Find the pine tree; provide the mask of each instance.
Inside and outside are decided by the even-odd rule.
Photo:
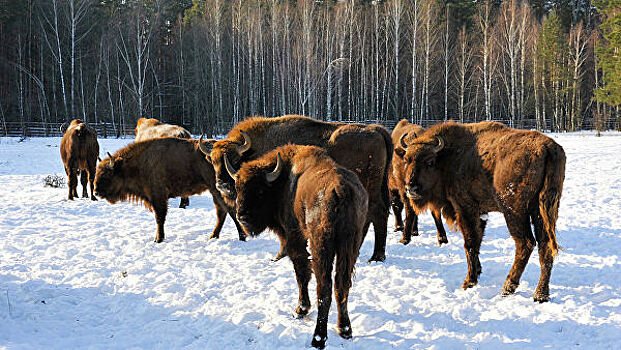
[[[621,105],[621,0],[601,0],[596,3],[604,16],[603,22],[600,26],[604,40],[600,41],[596,48],[597,60],[597,66],[602,72],[602,86],[595,89],[595,95],[597,100],[617,108]]]

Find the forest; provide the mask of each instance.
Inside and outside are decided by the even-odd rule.
[[[424,126],[449,119],[461,122],[497,120],[517,128],[557,131],[620,129],[621,114],[621,0],[496,1],[380,0],[369,1],[255,0],[0,0],[0,135],[14,129],[27,136],[29,125],[45,125],[45,133],[74,118],[108,127],[111,136],[131,133],[139,117],[150,117],[186,127],[194,133],[224,134],[237,122],[251,115],[277,116],[287,114],[301,114],[328,121],[376,122],[391,126],[403,117]]]

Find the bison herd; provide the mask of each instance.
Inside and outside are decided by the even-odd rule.
[[[269,228],[280,238],[281,247],[274,260],[287,256],[292,261],[299,290],[299,299],[296,314],[303,318],[311,307],[308,286],[312,272],[316,277],[318,314],[312,345],[321,349],[325,346],[334,272],[334,294],[338,311],[337,333],[344,338],[351,338],[352,330],[347,305],[354,267],[361,245],[370,225],[374,226],[375,244],[370,261],[384,261],[390,206],[395,216],[395,230],[404,231],[400,243],[407,244],[419,233],[417,215],[429,209],[435,221],[439,244],[448,243],[442,220],[443,216],[449,226],[462,232],[468,269],[462,288],[474,287],[481,272],[479,253],[489,212],[502,212],[516,247],[515,260],[502,289],[503,296],[514,293],[534,247],[538,246],[541,274],[533,298],[539,302],[548,301],[550,273],[558,247],[555,230],[564,177],[565,155],[561,146],[540,132],[511,129],[496,121],[465,124],[450,122],[434,125],[426,130],[405,120],[400,121],[390,135],[383,126],[324,122],[297,114],[273,118],[251,117],[237,124],[223,140],[196,140],[182,127],[162,123],[155,119],[138,119],[135,142],[104,159],[95,170],[99,149],[95,130],[79,120],[73,120],[64,133],[61,143],[61,155],[69,181],[68,200],[77,197],[77,174],[81,176],[84,197],[88,196],[86,185],[90,181],[91,199],[96,200],[95,194],[111,203],[128,200],[139,202],[155,213],[157,228],[155,243],[165,240],[164,225],[169,198],[181,197],[180,208],[189,205],[188,197],[206,191],[211,193],[217,213],[217,223],[210,238],[218,238],[227,214],[234,220],[241,241]]]

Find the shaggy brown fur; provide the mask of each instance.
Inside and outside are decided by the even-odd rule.
[[[402,119],[395,127],[391,134],[394,147],[394,152],[391,164],[391,169],[388,182],[391,198],[391,204],[395,218],[395,231],[401,230],[403,233],[400,243],[407,245],[411,240],[411,236],[418,236],[418,218],[416,213],[423,211],[407,198],[405,190],[405,184],[404,163],[403,158],[405,151],[401,144],[402,135],[404,143],[415,138],[423,133],[424,129],[418,125],[410,123],[407,119]],[[431,211],[437,230],[437,238],[440,246],[448,241],[441,219],[441,213],[438,211]],[[405,226],[402,220],[401,213],[405,207]]]
[[[354,267],[364,236],[363,231],[367,214],[367,193],[356,175],[342,166],[337,165],[324,149],[311,146],[286,145],[278,148],[256,160],[244,163],[236,176],[237,204],[237,215],[247,234],[257,235],[268,227],[279,236],[294,266],[299,290],[299,302],[296,312],[300,317],[306,315],[310,308],[308,286],[311,276],[311,266],[317,282],[318,315],[312,345],[323,349],[327,336],[327,323],[331,300],[333,263],[336,258],[334,295],[337,303],[338,316],[337,331],[344,338],[351,338],[352,332],[347,309],[348,295],[352,283],[351,279]],[[266,174],[274,172],[276,168],[280,168],[274,179],[269,179]],[[307,243],[310,248],[312,260],[310,264]]]
[[[373,223],[375,234],[375,248],[370,261],[385,261],[386,234],[389,205],[388,176],[392,152],[392,143],[389,133],[380,125],[351,124],[322,122],[308,117],[296,115],[288,115],[275,118],[251,117],[237,124],[229,133],[227,139],[215,142],[211,151],[207,157],[212,163],[216,172],[217,187],[226,198],[233,201],[235,197],[234,183],[224,168],[224,157],[225,153],[233,168],[238,169],[243,162],[254,160],[277,147],[290,143],[302,145],[312,145],[324,148],[337,163],[354,172],[359,178],[368,193],[368,216],[364,230],[365,235],[371,222]],[[240,154],[237,148],[245,142],[242,130],[250,137],[251,148]],[[277,257],[282,256],[282,248]]]
[[[80,175],[80,179],[83,191],[82,197],[88,198],[87,183],[90,183],[91,197],[92,200],[97,200],[93,192],[93,184],[99,151],[99,147],[97,139],[97,134],[95,130],[78,119],[73,119],[62,137],[60,149],[61,156],[68,179],[68,184],[69,190],[68,197],[69,201],[78,196],[77,191],[77,176]]]
[[[538,244],[541,269],[540,279],[534,294],[534,300],[541,302],[549,300],[549,281],[554,258],[558,248],[555,230],[563,184],[566,158],[562,147],[548,137],[538,132],[510,129],[499,123],[486,122],[468,125],[449,123],[434,126],[409,144],[405,155],[407,187],[408,195],[419,203],[441,209],[448,222],[457,224],[463,235],[468,266],[468,273],[462,287],[466,289],[476,285],[481,269],[479,254],[488,212],[494,211],[503,212],[510,234],[516,243],[515,260],[503,287],[503,296],[514,293],[533,249]],[[534,227],[535,235],[531,230],[531,222]]]
[[[234,212],[229,210],[220,194],[215,188],[215,176],[213,168],[205,159],[198,147],[198,140],[171,138],[157,138],[131,144],[118,151],[111,157],[105,159],[98,165],[95,181],[95,190],[97,195],[112,203],[129,200],[142,202],[149,210],[154,211],[157,224],[157,231],[155,242],[161,242],[165,239],[164,224],[167,211],[169,198],[199,194],[207,190],[211,193],[216,208],[217,220],[212,236],[218,236],[226,219],[228,211],[237,226],[240,240],[245,240],[245,236],[235,217]]]
[[[135,136],[136,134],[135,142],[143,141],[152,138],[173,137],[191,139],[191,133],[181,126],[166,124],[161,123],[158,119],[150,118],[152,119],[143,118],[139,118],[135,130]],[[181,197],[179,208],[186,208],[190,203],[188,197]]]

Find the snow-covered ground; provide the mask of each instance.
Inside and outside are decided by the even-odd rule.
[[[269,260],[279,249],[275,236],[269,232],[247,242],[238,241],[234,226],[229,217],[219,240],[207,240],[215,221],[215,211],[209,194],[191,197],[189,209],[178,209],[178,199],[171,199],[165,243],[154,244],[155,226],[154,215],[138,205],[126,203],[111,205],[104,201],[66,200],[67,188],[44,188],[43,178],[50,174],[64,174],[59,154],[60,138],[0,139],[0,348],[21,349],[160,349],[178,348],[207,349],[285,349],[309,347],[316,319],[316,304],[307,320],[293,319],[292,312],[298,299],[293,267],[287,258],[275,263]],[[557,234],[564,249],[556,260],[551,282],[551,301],[541,305],[531,299],[540,274],[536,251],[532,256],[515,296],[503,297],[499,293],[513,260],[514,246],[501,215],[491,214],[481,252],[483,270],[478,287],[465,291],[459,289],[467,271],[461,234],[449,232],[449,245],[438,248],[431,215],[421,215],[420,234],[407,247],[398,243],[400,234],[392,232],[393,221],[391,216],[386,262],[367,264],[373,248],[373,233],[369,232],[361,250],[349,303],[354,339],[342,340],[333,329],[337,312],[333,302],[329,320],[328,349],[432,348],[437,349],[519,349],[552,348],[619,349],[621,339],[621,135],[612,132],[598,138],[590,134],[551,135],[566,149],[568,163]],[[100,139],[101,155],[117,150],[132,140]]]

